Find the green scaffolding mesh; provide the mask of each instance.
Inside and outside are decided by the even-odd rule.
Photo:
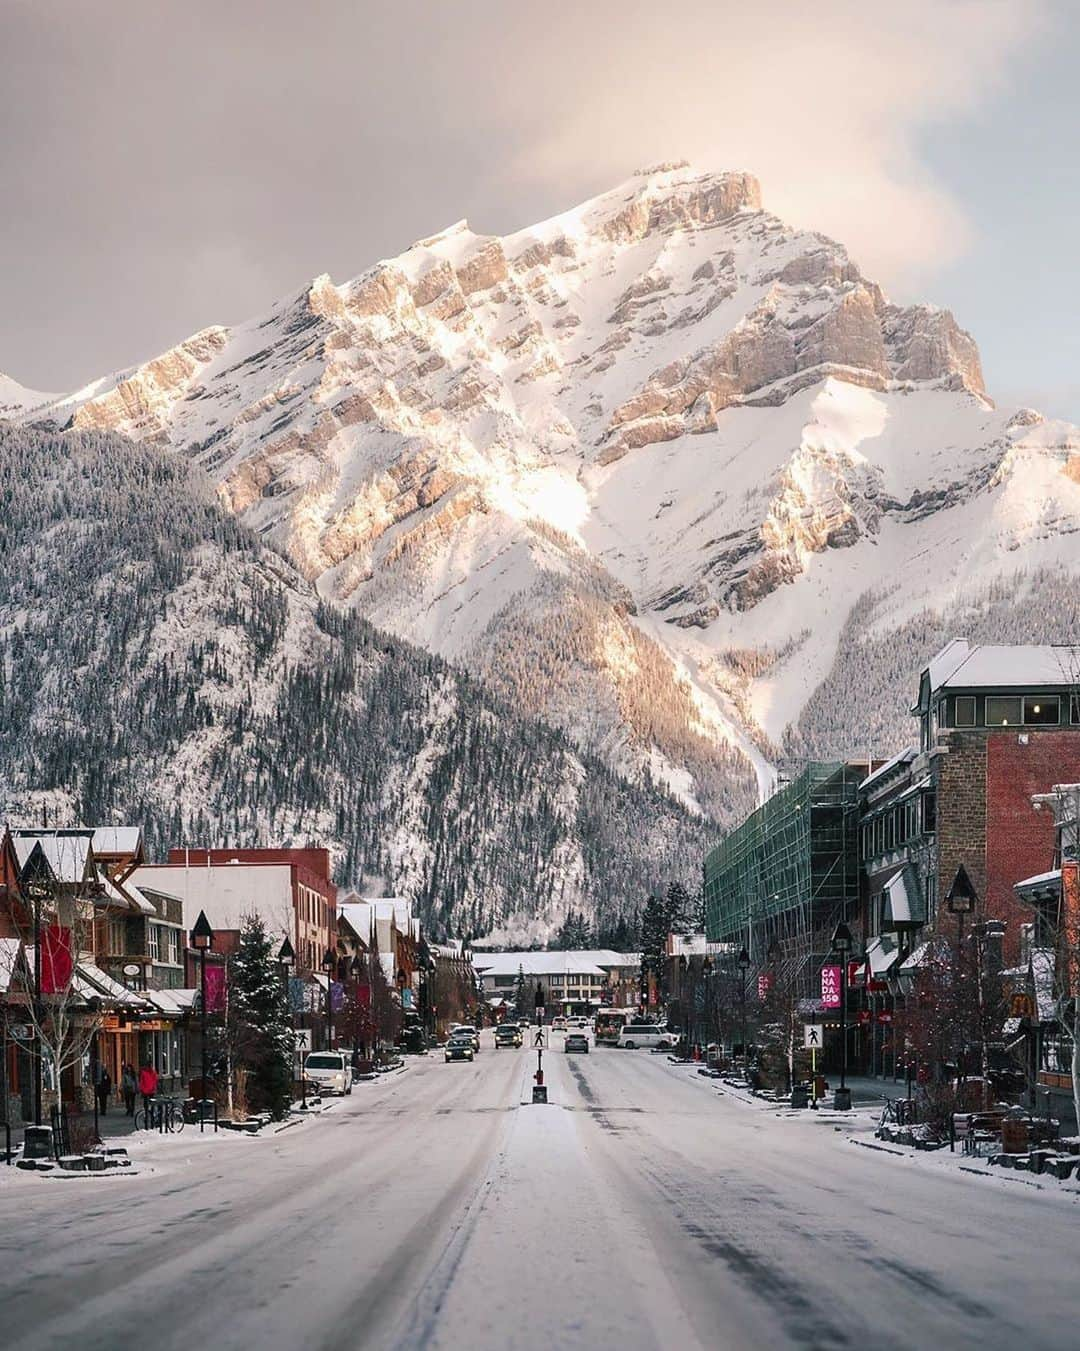
[[[799,775],[765,802],[707,856],[705,864],[706,929],[709,940],[724,943],[751,942],[751,935],[769,931],[781,936],[808,935],[858,896],[857,789],[866,767],[838,762],[810,762]]]

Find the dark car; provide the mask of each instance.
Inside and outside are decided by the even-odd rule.
[[[581,1033],[576,1032],[567,1034],[564,1044],[564,1049],[566,1052],[589,1053],[589,1044],[587,1036]]]
[[[496,1048],[507,1046],[514,1048],[520,1048],[523,1043],[523,1036],[520,1027],[515,1024],[500,1024],[495,1029],[494,1037]]]
[[[460,1060],[473,1061],[475,1052],[472,1040],[465,1036],[452,1035],[445,1047],[445,1061]]]

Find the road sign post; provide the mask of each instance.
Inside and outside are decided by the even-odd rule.
[[[823,1036],[824,1028],[822,1024],[804,1024],[804,1049],[811,1049],[812,1074],[811,1108],[817,1110],[818,1086],[816,1068],[816,1053],[823,1045]]]

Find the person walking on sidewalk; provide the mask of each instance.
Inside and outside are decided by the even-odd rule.
[[[121,1087],[125,1108],[126,1116],[134,1117],[136,1096],[138,1089],[138,1080],[134,1066],[125,1063],[122,1070]]]
[[[158,1087],[159,1075],[152,1065],[148,1060],[139,1072],[138,1081],[138,1088],[143,1100],[143,1107],[149,1119],[152,1099]]]
[[[111,1078],[106,1067],[101,1063],[99,1073],[95,1081],[94,1090],[97,1095],[99,1114],[103,1115],[107,1114],[108,1101],[112,1086]]]

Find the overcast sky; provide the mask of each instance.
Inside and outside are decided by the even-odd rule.
[[[463,216],[480,232],[506,232],[560,211],[658,160],[685,157],[705,168],[747,168],[761,177],[766,205],[791,221],[834,234],[896,300],[928,299],[951,307],[981,343],[990,391],[1003,402],[1027,402],[1080,421],[1080,272],[1075,263],[1080,202],[1080,7],[1069,0],[753,0],[682,0],[669,6],[631,0],[386,0],[0,0],[0,370],[32,388],[61,391],[150,356],[205,325],[246,319],[324,270],[340,281]]]

